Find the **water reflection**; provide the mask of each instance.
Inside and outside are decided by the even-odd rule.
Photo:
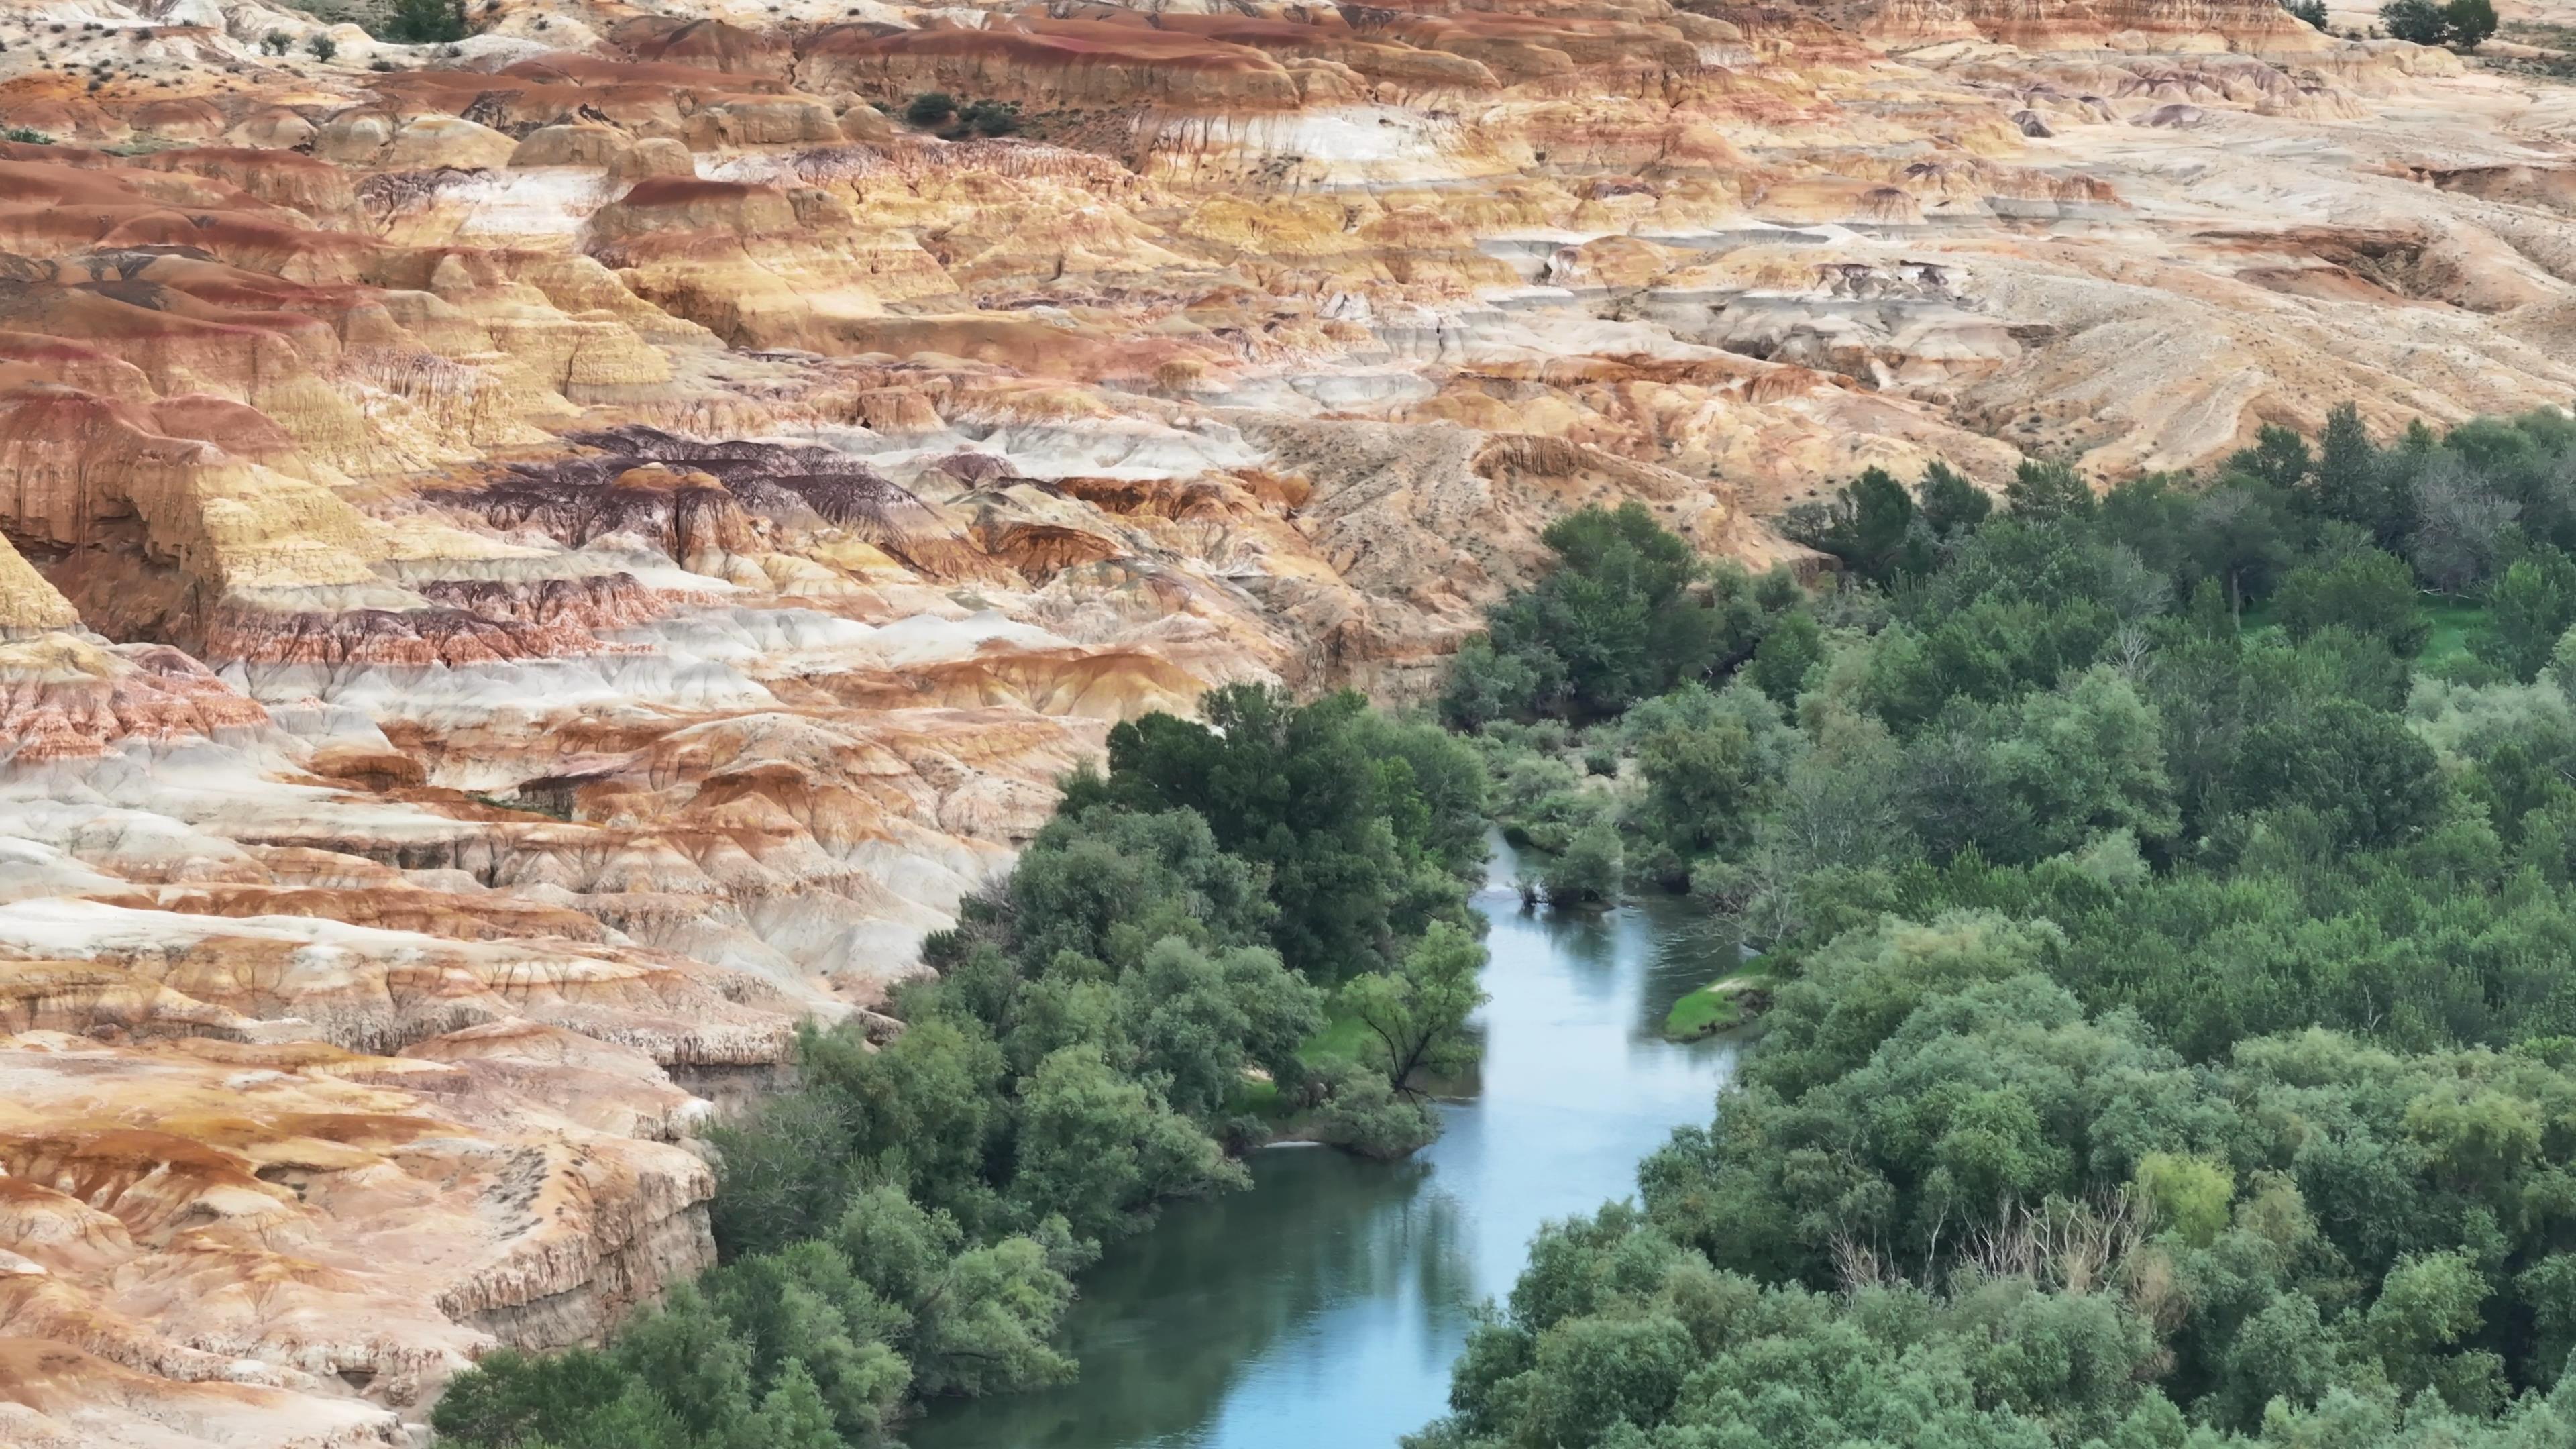
[[[1476,900],[1491,922],[1485,1064],[1477,1097],[1448,1107],[1445,1136],[1412,1162],[1374,1165],[1320,1148],[1280,1148],[1252,1155],[1253,1190],[1169,1209],[1154,1229],[1117,1246],[1086,1276],[1067,1333],[1083,1368],[1081,1382],[1060,1390],[941,1406],[904,1436],[918,1449],[1306,1449],[1319,1445],[1387,1445],[1444,1409],[1448,1373],[1478,1302],[1507,1292],[1538,1224],[1632,1192],[1634,1161],[1680,1123],[1703,1120],[1733,1053],[1721,1042],[1676,1046],[1659,1037],[1670,1004],[1733,963],[1734,942],[1670,903],[1650,903],[1588,918],[1526,913],[1509,890],[1489,889]]]

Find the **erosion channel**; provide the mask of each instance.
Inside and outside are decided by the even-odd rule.
[[[1704,1120],[1736,1051],[1729,1042],[1667,1043],[1659,1028],[1675,1000],[1721,973],[1733,950],[1684,907],[1655,898],[1596,915],[1524,910],[1510,883],[1516,859],[1499,843],[1475,905],[1490,922],[1482,1077],[1472,1095],[1446,1105],[1443,1137],[1411,1160],[1384,1165],[1313,1147],[1281,1146],[1254,1153],[1252,1191],[1171,1207],[1154,1229],[1115,1246],[1085,1278],[1067,1329],[1082,1377],[1062,1390],[941,1403],[903,1436],[916,1449],[1264,1449],[1323,1445],[1388,1446],[1444,1410],[1450,1370],[1479,1302],[1508,1292],[1539,1224],[1633,1192],[1635,1164],[1677,1125]]]

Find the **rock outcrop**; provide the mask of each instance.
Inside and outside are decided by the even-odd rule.
[[[795,1022],[874,1008],[965,893],[996,877],[1113,723],[1245,678],[1420,699],[1485,605],[1544,565],[1541,530],[1582,504],[1640,501],[1710,555],[1758,568],[1807,562],[1766,520],[1875,464],[1909,478],[1936,457],[1995,487],[2027,456],[2071,459],[2098,481],[2200,464],[2351,398],[2376,429],[2566,403],[2576,391],[2576,115],[2562,93],[2410,45],[2324,36],[2264,0],[1870,0],[1798,6],[1575,0],[1365,6],[1030,3],[628,7],[599,0],[495,0],[456,46],[399,46],[264,0],[0,13],[0,504],[0,1444],[183,1448],[407,1444],[447,1378],[492,1346],[580,1343],[708,1260],[709,1116],[787,1073]]]

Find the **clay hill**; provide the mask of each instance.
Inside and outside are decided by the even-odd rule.
[[[2073,457],[2099,479],[2198,464],[2351,397],[2378,428],[2568,402],[2576,377],[2576,87],[2394,42],[2330,38],[2261,0],[1444,1],[1351,5],[474,0],[464,41],[402,46],[262,0],[0,7],[0,751],[0,1442],[27,1449],[405,1445],[446,1377],[491,1346],[578,1343],[709,1256],[702,1123],[773,1078],[801,1016],[868,1013],[963,894],[1001,871],[1111,723],[1240,678],[1418,696],[1485,604],[1537,565],[1545,522],[1587,501],[1641,500],[1715,557],[1795,559],[1764,519],[1876,463],[1909,478],[1936,456],[1995,486],[2025,454]]]

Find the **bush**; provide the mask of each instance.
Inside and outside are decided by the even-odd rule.
[[[306,40],[305,49],[317,60],[328,64],[337,54],[337,42],[326,34],[317,33]]]
[[[1623,852],[1618,834],[1606,818],[1585,826],[1543,870],[1544,888],[1550,905],[1562,908],[1604,904],[1617,900],[1624,873]]]
[[[988,136],[1000,136],[1016,132],[1020,125],[1020,108],[1017,102],[997,102],[989,100],[980,100],[969,103],[958,111],[958,119],[962,128]]]
[[[1533,589],[1515,591],[1487,611],[1487,633],[1462,647],[1440,706],[1443,719],[1457,729],[1545,715],[1573,721],[1609,715],[1685,681],[1708,679],[1744,660],[1762,638],[1771,616],[1794,606],[1801,594],[1787,576],[1758,582],[1737,567],[1705,567],[1688,542],[1660,526],[1643,506],[1632,501],[1614,512],[1591,505],[1557,520],[1541,536],[1558,557],[1556,568]]]
[[[904,111],[904,119],[908,124],[925,128],[943,125],[957,112],[957,104],[947,93],[931,92],[915,95]]]
[[[2452,0],[2443,10],[2446,33],[2446,43],[2461,53],[2472,52],[2493,35],[2498,25],[2498,16],[2490,0]]]
[[[1438,1118],[1426,1099],[1395,1091],[1382,1074],[1355,1063],[1337,1063],[1327,1071],[1322,1085],[1327,1095],[1310,1123],[1316,1139],[1374,1159],[1387,1160],[1403,1157],[1431,1141],[1438,1133]]]
[[[2412,658],[2422,650],[2430,631],[2420,612],[2414,578],[2403,560],[2366,548],[2329,564],[2308,564],[2292,571],[2275,597],[2279,617],[2293,638],[2303,640],[2334,627],[2379,639],[2399,658]]]
[[[2329,17],[2324,0],[2282,0],[2283,8],[2292,16],[2320,31],[2326,31],[2329,27]]]
[[[2435,5],[2432,0],[2392,0],[2380,10],[2381,23],[2391,37],[2425,45],[2444,45],[2463,53],[2471,52],[2493,35],[2499,20],[2490,0],[2452,0],[2446,5]]]
[[[439,44],[460,41],[471,34],[462,0],[394,0],[382,38],[404,44]]]
[[[56,138],[49,134],[29,127],[10,127],[0,133],[0,138],[17,144],[50,145],[57,144]]]
[[[2390,37],[2422,45],[2439,45],[2445,37],[2446,25],[2441,7],[2428,0],[2391,0],[2379,12],[2382,27]]]

